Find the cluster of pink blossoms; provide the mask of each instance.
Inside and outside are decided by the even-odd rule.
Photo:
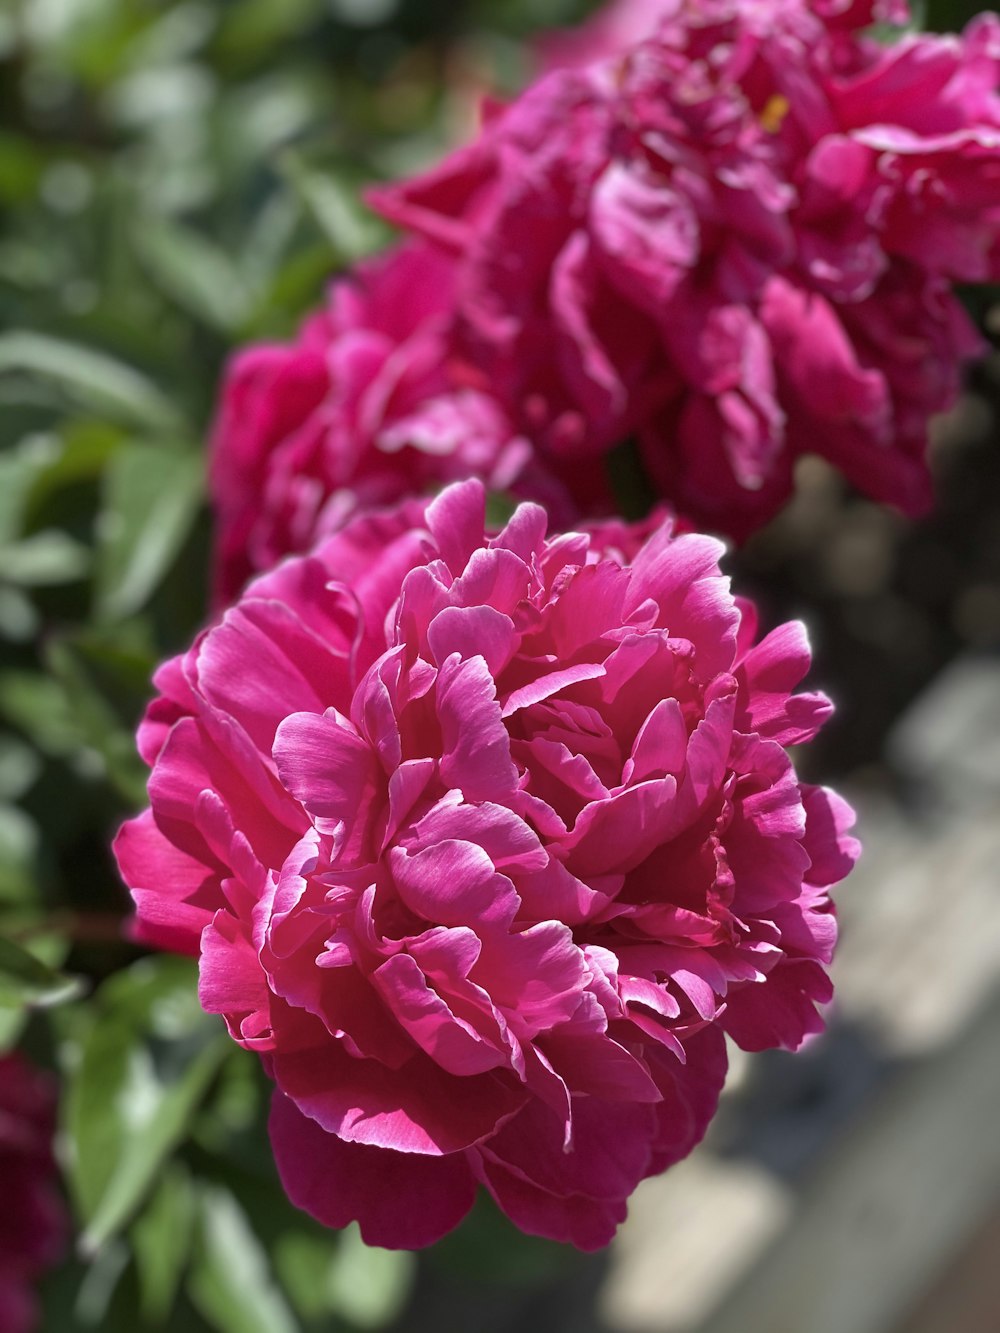
[[[55,1120],[55,1100],[50,1080],[28,1064],[17,1054],[0,1057],[0,1179],[3,1183],[3,1204],[0,1208],[0,1329],[5,1333],[27,1333],[36,1323],[35,1283],[41,1274],[58,1260],[64,1245],[66,1225],[65,1210],[55,1185],[56,1171],[52,1148]]]
[[[545,500],[559,514],[571,513],[563,490],[547,476],[527,440],[519,436],[497,398],[461,380],[449,365],[448,335],[454,302],[452,261],[430,246],[410,243],[361,265],[332,287],[327,307],[306,320],[294,344],[253,345],[232,360],[214,432],[211,479],[218,528],[214,592],[219,606],[232,600],[252,573],[270,568],[284,554],[304,551],[360,509],[390,503],[467,476],[480,477],[495,490],[518,492]]]
[[[849,808],[828,790],[800,784],[784,746],[809,741],[831,711],[824,695],[794,692],[810,661],[802,626],[785,625],[756,644],[752,609],[734,599],[718,567],[719,542],[659,525],[643,541],[622,527],[547,537],[545,510],[523,503],[499,535],[485,534],[483,486],[469,480],[423,502],[356,519],[312,551],[259,578],[189,652],[163,666],[139,743],[150,766],[150,809],[121,829],[116,855],[137,902],[139,935],[153,945],[201,954],[201,1003],[224,1016],[233,1038],[262,1057],[276,1085],[270,1133],[289,1197],[331,1226],[358,1219],[366,1241],[395,1248],[427,1245],[460,1222],[481,1184],[521,1229],[592,1249],[609,1241],[637,1182],[684,1156],[705,1132],[726,1072],[724,1033],[748,1049],[796,1045],[821,1026],[815,1006],[831,996],[825,969],[836,935],[827,889],[847,873],[856,853]]]
[[[810,741],[831,710],[822,694],[795,692],[810,662],[803,628],[787,624],[757,642],[754,609],[730,595],[716,540],[681,530],[688,522],[744,537],[788,498],[796,457],[818,451],[862,490],[916,514],[928,503],[927,422],[955,397],[963,364],[980,346],[952,286],[1000,277],[1000,20],[984,15],[960,37],[906,36],[885,46],[865,26],[906,21],[903,0],[620,0],[577,36],[546,45],[547,74],[512,105],[491,111],[480,136],[425,177],[376,191],[376,206],[415,235],[340,279],[293,344],[248,348],[231,365],[212,442],[212,492],[219,523],[216,604],[227,612],[161,672],[138,740],[151,770],[148,810],[121,829],[116,849],[146,943],[201,956],[201,1000],[266,1067],[276,1086],[270,1134],[289,1197],[331,1226],[357,1219],[368,1242],[396,1247],[429,1244],[458,1223],[482,1185],[521,1229],[593,1249],[609,1241],[637,1182],[684,1156],[706,1131],[724,1078],[726,1035],[748,1049],[797,1045],[820,1028],[836,928],[828,893],[856,858],[849,808],[833,792],[800,783],[785,748]],[[607,456],[629,440],[678,520],[587,522],[613,511]],[[484,486],[530,499],[497,534],[486,530]]]
[[[545,45],[550,71],[510,106],[492,109],[478,138],[424,177],[373,192],[377,208],[421,238],[345,277],[292,345],[249,348],[230,367],[214,438],[212,488],[220,530],[217,591],[222,602],[283,553],[304,550],[360,506],[388,502],[471,474],[523,496],[540,495],[568,521],[614,509],[607,454],[634,440],[650,480],[675,511],[696,524],[741,539],[772,517],[792,492],[794,460],[813,451],[827,457],[863,492],[918,515],[932,499],[926,452],[929,420],[956,398],[963,367],[982,347],[952,287],[1000,277],[1000,21],[981,15],[960,38],[910,34],[887,46],[866,33],[868,24],[906,20],[904,0],[619,0],[588,27]]]
[[[807,451],[825,455],[861,490],[915,515],[932,498],[925,456],[929,417],[953,403],[962,366],[980,343],[952,290],[954,284],[1000,277],[1000,21],[981,15],[961,37],[909,36],[887,46],[857,30],[873,18],[872,6],[780,0],[664,0],[621,8],[622,20],[603,29],[608,40],[652,28],[639,42],[552,72],[486,123],[480,137],[425,176],[374,193],[381,212],[438,245],[455,263],[454,355],[474,366],[505,403],[517,405],[519,426],[571,481],[580,460],[634,437],[649,473],[670,503],[696,523],[742,538],[772,516],[791,494],[793,461]]]

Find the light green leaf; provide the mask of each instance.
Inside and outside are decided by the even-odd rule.
[[[17,806],[5,800],[0,800],[0,903],[21,903],[30,900],[34,892],[34,878],[35,860],[39,844],[39,832],[33,820]],[[26,753],[34,760],[36,752],[26,749]]]
[[[392,1322],[401,1312],[410,1293],[415,1276],[415,1258],[410,1252],[392,1251],[366,1246],[357,1227],[353,1224],[342,1233],[328,1278],[332,1309],[363,1329],[379,1329]]]
[[[0,976],[0,1052],[11,1050],[18,1044],[23,1030],[33,1010],[38,1007],[50,1008],[62,998],[74,999],[77,989],[70,993],[69,986],[76,984],[65,977],[58,979],[67,983],[64,997],[58,994],[58,985],[49,984],[48,994],[41,1002],[32,1000],[22,992],[20,999],[9,1007],[3,1004],[4,982]],[[69,947],[64,936],[55,932],[33,934],[24,949],[33,959],[48,969],[50,977],[58,975],[56,970],[64,961]],[[10,980],[6,994],[9,1000],[19,983]],[[27,924],[27,916],[18,918]],[[6,809],[0,806],[0,816]],[[4,877],[0,867],[0,881]],[[0,818],[0,830],[3,822]]]
[[[283,1233],[272,1246],[275,1269],[297,1312],[304,1320],[313,1321],[327,1317],[334,1312],[330,1291],[335,1251],[340,1238],[331,1231],[322,1236],[303,1229]]]
[[[65,977],[13,940],[0,935],[0,1008],[42,1008],[64,1003],[79,996],[83,988],[80,979]]]
[[[107,777],[126,800],[135,805],[142,804],[148,772],[136,752],[133,734],[118,711],[107,687],[103,688],[95,675],[82,643],[66,638],[54,638],[47,646],[46,661],[51,674],[47,681],[62,686],[66,708],[77,730],[77,741],[70,753],[78,772],[85,777]],[[0,707],[4,696],[0,679]]]
[[[273,1278],[267,1253],[251,1227],[245,1213],[230,1193],[222,1188],[205,1189],[201,1202],[202,1231],[201,1241],[188,1287],[191,1297],[205,1319],[220,1333],[298,1333],[299,1327],[285,1298]]]
[[[280,166],[332,247],[336,261],[341,264],[353,262],[371,253],[385,243],[389,231],[383,221],[368,210],[358,196],[358,192],[332,172],[315,170],[297,153],[288,149],[281,157]]]
[[[141,608],[162,580],[181,547],[197,514],[203,491],[203,463],[199,455],[160,448],[137,446],[120,450],[106,470],[95,583],[95,608],[98,618],[106,622],[121,619]]]
[[[141,1296],[141,1309],[146,1320],[157,1324],[162,1323],[170,1312],[191,1251],[196,1213],[196,1197],[190,1176],[180,1164],[172,1164],[165,1171],[150,1201],[131,1228],[131,1239],[136,1259]]]
[[[14,643],[26,643],[35,637],[39,627],[39,615],[31,600],[23,591],[10,587],[0,587],[0,636]]]
[[[85,1228],[80,1244],[85,1251],[95,1253],[129,1221],[147,1194],[167,1158],[185,1136],[190,1119],[201,1102],[229,1048],[228,1039],[198,1005],[195,969],[180,959],[149,959],[113,976],[99,991],[96,1019],[84,1039],[65,1100],[70,1182]]]
[[[251,308],[251,295],[242,274],[225,251],[201,233],[166,219],[143,218],[134,233],[133,242],[140,258],[159,290],[173,302],[205,324],[224,333],[232,333],[245,321]]]
[[[78,1290],[73,1312],[76,1323],[80,1326],[105,1332],[109,1329],[111,1304],[130,1259],[128,1247],[120,1241],[109,1245],[96,1257],[87,1270]]]
[[[55,437],[45,436],[26,442],[0,455],[0,541],[7,543],[21,536],[24,510],[30,493],[38,475],[58,450],[59,446]]]
[[[33,449],[22,448],[33,468],[33,479],[25,508],[29,519],[35,518],[52,496],[63,490],[98,478],[109,460],[128,438],[122,427],[104,422],[79,420],[67,424],[58,437],[43,436],[33,442]]]
[[[91,552],[60,529],[49,529],[31,535],[20,541],[0,546],[0,578],[12,584],[30,587],[62,584],[82,580],[88,572]]]
[[[14,331],[0,335],[0,377],[9,374],[26,374],[56,384],[76,402],[117,419],[175,433],[182,425],[177,409],[154,383],[135,369],[100,351],[41,334],[23,331]]]
[[[83,742],[83,734],[61,683],[51,677],[27,671],[10,671],[0,674],[0,714],[26,734],[42,753],[55,757],[66,757]]]

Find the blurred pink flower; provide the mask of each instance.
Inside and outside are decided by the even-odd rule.
[[[224,382],[211,445],[210,489],[217,522],[214,582],[216,604],[227,605],[253,573],[268,569],[283,555],[304,550],[342,524],[358,508],[389,503],[468,476],[479,476],[501,491],[532,475],[531,447],[515,433],[504,410],[488,392],[457,379],[450,365],[447,338],[451,303],[452,260],[430,247],[414,243],[362,264],[332,285],[327,307],[306,320],[293,343],[254,345],[234,356]],[[537,476],[529,489],[557,504],[560,491]]]
[[[457,317],[453,349],[503,401],[572,487],[584,467],[590,502],[595,458],[632,436],[665,497],[696,523],[743,538],[788,499],[795,458],[811,451],[827,456],[860,489],[916,515],[932,498],[925,458],[928,418],[954,401],[963,365],[981,346],[951,287],[1000,277],[1000,20],[983,14],[960,37],[906,36],[887,46],[857,31],[873,19],[904,19],[904,5],[793,0],[634,0],[605,12],[582,36],[583,63],[566,48],[563,63],[506,108],[492,109],[479,137],[427,175],[373,192],[377,208],[453,257]]]
[[[36,1326],[37,1314],[34,1287],[41,1274],[59,1259],[65,1240],[66,1224],[64,1207],[55,1186],[56,1170],[52,1149],[55,1121],[55,1097],[51,1080],[15,1053],[0,1057],[0,1173],[3,1201],[0,1211],[0,1330],[4,1333],[27,1333]]]
[[[724,1032],[749,1049],[796,1045],[819,1029],[836,929],[827,890],[848,872],[856,854],[850,809],[831,791],[800,784],[783,746],[808,742],[831,712],[823,694],[793,692],[810,663],[803,627],[787,623],[757,643],[753,610],[731,596],[713,538],[673,534],[667,522],[634,539],[623,524],[547,538],[545,510],[524,503],[497,537],[486,537],[484,487],[473,481],[449,487],[435,501],[359,517],[313,550],[260,578],[188,652],[164,665],[138,743],[150,766],[149,809],[119,831],[116,856],[136,903],[138,936],[156,946],[200,954],[201,1001],[245,1048],[259,1052],[277,1086],[270,1129],[279,1170],[291,1199],[333,1227],[358,1219],[367,1242],[392,1247],[421,1247],[458,1224],[481,1183],[521,1229],[592,1249],[609,1241],[637,1182],[685,1156],[706,1130],[725,1074]]]

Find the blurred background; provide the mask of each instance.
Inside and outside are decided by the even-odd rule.
[[[531,74],[533,33],[576,21],[595,6],[560,0],[0,0],[0,930],[36,957],[39,1002],[61,970],[83,979],[87,1000],[28,1017],[0,994],[0,1050],[16,1041],[65,1079],[60,1148],[81,1239],[44,1287],[43,1332],[186,1330],[231,1333],[451,1327],[499,1333],[995,1333],[1000,1327],[1000,1151],[993,1108],[1000,1102],[1000,456],[1000,357],[986,361],[933,441],[939,510],[918,526],[855,496],[820,463],[803,463],[796,504],[729,561],[738,589],[759,599],[766,622],[803,615],[818,651],[814,680],[837,699],[838,718],[803,762],[805,777],[838,783],[859,807],[866,858],[839,895],[844,932],[830,1033],[801,1054],[740,1058],[709,1143],[685,1164],[640,1189],[619,1242],[594,1258],[523,1237],[485,1205],[454,1235],[419,1257],[366,1249],[355,1234],[329,1235],[285,1203],[265,1141],[266,1081],[196,1005],[193,963],[144,956],[121,938],[128,902],[106,848],[117,823],[143,803],[145,775],[132,741],[156,662],[187,644],[204,616],[209,527],[204,502],[204,444],[220,368],[234,345],[289,335],[335,272],[388,239],[358,198],[364,184],[414,170],[472,131],[481,94],[518,88]],[[945,0],[925,6],[928,27],[959,28],[979,6]],[[998,294],[976,292],[974,310],[988,336],[1000,334]]]

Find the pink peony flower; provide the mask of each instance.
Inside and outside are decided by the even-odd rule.
[[[121,828],[115,851],[137,907],[137,934],[153,945],[199,955],[203,1007],[222,1014],[235,1041],[261,1055],[276,1085],[270,1135],[289,1197],[332,1227],[357,1219],[370,1244],[411,1248],[432,1242],[460,1222],[481,1183],[521,1229],[593,1249],[609,1241],[637,1182],[682,1158],[703,1135],[725,1076],[724,1032],[749,1049],[796,1045],[820,1027],[835,929],[827,888],[846,874],[856,854],[850,809],[830,791],[800,784],[783,746],[809,741],[831,711],[824,695],[792,693],[810,661],[803,627],[785,624],[756,644],[753,610],[730,596],[716,540],[659,527],[640,543],[619,523],[594,534],[546,535],[546,512],[524,503],[497,537],[484,535],[484,488],[474,480],[448,488],[434,501],[358,518],[313,551],[254,581],[219,623],[163,668],[138,743],[151,769],[148,810]]]
[[[647,469],[669,500],[696,523],[743,537],[771,516],[790,494],[794,460],[808,451],[827,456],[860,489],[916,515],[932,498],[925,458],[928,418],[954,401],[963,365],[981,344],[952,291],[953,283],[1000,278],[1000,19],[980,15],[961,37],[908,36],[887,47],[858,30],[873,19],[905,18],[901,3],[785,0],[633,0],[605,12],[583,36],[582,58],[565,49],[558,67],[505,109],[493,110],[478,139],[423,177],[374,192],[377,208],[453,256],[456,310],[455,355],[474,367],[573,485],[579,469],[629,437],[637,439]]]
[[[429,246],[409,245],[361,265],[332,286],[328,307],[307,319],[294,343],[256,345],[237,353],[229,368],[213,433],[210,488],[217,519],[215,601],[225,606],[253,573],[269,568],[283,555],[308,549],[317,538],[338,528],[358,507],[383,505],[469,475],[483,477],[498,491],[530,478],[531,490],[559,504],[559,490],[533,472],[530,445],[517,435],[500,405],[487,391],[457,380],[448,364],[447,332],[453,263]]]
[[[54,1183],[56,1170],[51,1148],[55,1125],[55,1099],[49,1079],[16,1053],[0,1057],[0,1179],[3,1183],[3,1205],[0,1209],[0,1330],[4,1333],[26,1333],[36,1325],[36,1307],[33,1288],[40,1275],[60,1258],[65,1236],[65,1210]]]

